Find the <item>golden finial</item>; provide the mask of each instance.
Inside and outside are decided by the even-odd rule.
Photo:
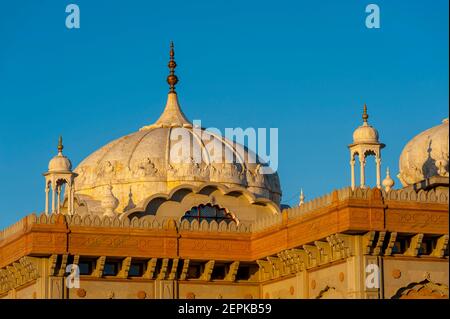
[[[362,118],[365,123],[367,123],[368,117],[369,117],[367,113],[367,105],[365,104],[364,103],[363,112]]]
[[[63,147],[64,149],[62,141],[62,136],[59,136],[58,145],[58,147],[57,148],[59,153],[62,153]]]
[[[167,78],[167,83],[169,84],[170,88],[169,94],[170,93],[176,93],[175,90],[175,86],[178,82],[178,79],[176,75],[175,74],[176,63],[174,59],[174,46],[173,41],[171,41],[170,48],[170,60],[168,64],[168,65],[170,72],[169,76]]]

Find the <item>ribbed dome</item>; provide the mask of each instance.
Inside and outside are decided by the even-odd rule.
[[[449,176],[449,124],[447,118],[441,124],[431,128],[419,134],[407,143],[402,152],[399,161],[399,171],[398,178],[405,187],[424,180],[433,176]]]
[[[48,171],[51,172],[63,172],[70,171],[72,167],[72,165],[69,159],[65,156],[61,154],[58,154],[58,155],[52,158],[49,163],[48,167]]]
[[[379,143],[378,137],[379,138],[378,132],[375,128],[371,126],[366,122],[364,122],[364,124],[360,126],[354,131],[353,136],[353,142],[354,144],[365,143]]]
[[[169,93],[167,104],[163,113],[155,124],[144,127],[140,130],[111,142],[84,159],[74,171],[79,174],[75,181],[76,193],[90,196],[94,199],[101,200],[106,188],[112,183],[114,196],[119,199],[118,213],[122,211],[129,201],[130,190],[134,202],[137,203],[156,193],[167,193],[176,186],[187,183],[196,186],[206,182],[222,183],[229,187],[236,186],[241,186],[246,188],[255,195],[268,198],[279,204],[281,196],[279,179],[277,174],[259,174],[260,160],[250,161],[257,156],[242,146],[210,132],[192,126],[181,111],[179,107],[176,93]],[[225,161],[224,154],[231,155],[232,161]],[[198,151],[182,153],[189,149]],[[196,159],[194,154],[201,154],[200,158]],[[180,140],[181,135],[189,138]]]

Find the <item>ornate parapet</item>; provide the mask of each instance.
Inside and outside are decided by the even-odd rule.
[[[268,216],[257,220],[251,224],[251,230],[252,232],[256,232],[264,230],[269,228],[272,227],[281,225],[283,220],[283,216],[282,214],[278,214],[276,215]]]
[[[32,254],[44,254],[50,251],[53,253],[62,253],[66,251],[67,243],[67,235],[68,229],[63,215],[59,214],[54,214],[50,215],[42,214],[39,216],[32,214],[27,216],[14,225],[2,231],[2,239],[0,239],[0,268],[10,264],[18,260],[22,257]]]
[[[196,219],[191,221],[184,219],[179,225],[179,231],[182,232],[190,231],[199,232],[197,231],[204,232],[220,232],[243,233],[249,233],[251,230],[250,225],[242,223],[237,224],[233,221],[230,222],[222,221],[219,224],[215,221],[208,222],[204,220],[199,223]]]
[[[287,214],[289,219],[293,219],[297,217],[302,216],[310,212],[318,210],[318,209],[326,207],[332,204],[333,200],[333,193],[330,193],[323,196],[314,199],[310,201],[306,202],[300,206],[295,207],[286,209]]]
[[[133,218],[130,222],[130,220],[126,218],[112,217],[106,216],[100,217],[96,215],[94,216],[86,215],[82,216],[78,215],[71,216],[65,216],[67,222],[70,227],[90,227],[113,228],[135,228],[159,230],[175,229],[177,226],[177,222],[172,219],[166,218],[168,219],[159,220],[152,216],[146,216],[142,218]]]
[[[391,190],[388,192],[382,190],[384,200],[387,201],[411,202],[428,203],[449,204],[449,195],[448,190],[421,190],[417,192],[413,189],[404,188],[406,189]]]

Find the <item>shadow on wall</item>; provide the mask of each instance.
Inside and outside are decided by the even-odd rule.
[[[432,141],[430,141],[429,145],[427,150],[428,156],[427,160],[424,163],[422,167],[422,173],[425,179],[438,175],[438,170],[436,164],[436,160],[431,157],[432,147],[431,148]]]
[[[399,289],[391,299],[449,299],[448,290],[448,286],[443,284],[433,282],[427,279],[420,282],[415,282],[410,284],[405,287]]]

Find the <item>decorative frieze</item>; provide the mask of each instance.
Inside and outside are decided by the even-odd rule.
[[[14,262],[13,264],[2,269],[0,269],[0,293],[3,293],[15,288],[19,287],[39,278],[39,276],[36,265],[33,262],[30,257],[27,256],[20,258],[18,262]]]

